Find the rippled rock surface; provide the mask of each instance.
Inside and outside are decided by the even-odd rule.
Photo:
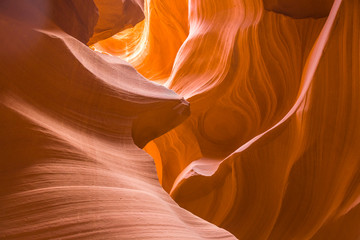
[[[221,0],[183,0],[175,1],[153,0],[96,0],[92,1],[28,0],[5,0],[0,3],[0,127],[0,239],[7,239],[253,239],[345,239],[356,240],[360,238],[360,40],[360,2],[356,0]]]

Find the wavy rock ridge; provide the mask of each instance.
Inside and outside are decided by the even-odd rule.
[[[80,0],[2,0],[0,7],[0,239],[297,239],[360,239],[360,204],[360,93],[360,2],[356,0],[184,0],[174,1],[152,0]]]
[[[144,78],[131,66],[119,58],[97,53],[87,47],[85,43],[104,38],[111,32],[128,27],[142,17],[131,15],[142,6],[133,1],[118,1],[117,9],[132,10],[130,17],[108,7],[115,1],[91,1],[27,0],[0,2],[0,100],[0,239],[209,239],[235,239],[232,235],[179,207],[161,187],[157,179],[154,162],[149,155],[138,147],[161,135],[183,121],[189,114],[189,104],[184,99],[165,87],[152,83]],[[122,19],[114,23],[111,19],[117,19],[116,12]]]
[[[134,27],[94,45],[97,50],[126,59],[143,75],[149,79],[163,84],[188,100],[191,105],[191,116],[176,128],[147,144],[145,150],[152,155],[155,161],[159,179],[163,187],[180,205],[199,216],[228,230],[240,239],[358,239],[360,235],[358,224],[360,220],[359,204],[360,192],[359,171],[360,157],[359,106],[360,32],[359,1],[353,0],[318,1],[227,0],[223,1],[201,0],[177,1],[173,4],[158,0],[148,0],[144,4],[145,19]]]

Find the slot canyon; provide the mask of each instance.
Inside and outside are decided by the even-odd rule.
[[[91,239],[157,239],[324,240],[360,240],[360,0],[0,0],[0,240]]]

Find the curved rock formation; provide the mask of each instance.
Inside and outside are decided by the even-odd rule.
[[[359,106],[360,31],[359,0],[314,1],[228,0],[224,1],[198,0],[181,1],[176,4],[188,3],[188,11],[179,15],[179,10],[169,7],[162,9],[161,0],[150,0],[145,5],[145,20],[134,28],[120,33],[95,45],[95,49],[126,59],[141,73],[154,81],[160,82],[188,100],[191,105],[191,115],[184,123],[148,144],[144,149],[154,157],[161,184],[181,206],[201,217],[228,230],[240,239],[358,239],[360,235],[358,224],[360,220],[359,204],[360,192],[359,171],[360,157]],[[161,25],[165,22],[171,31],[161,28],[157,32],[152,26]],[[160,58],[165,63],[164,68],[158,67],[158,61],[149,61]],[[161,47],[163,51],[155,51],[153,46]]]
[[[96,0],[92,1],[32,0],[6,0],[0,2],[0,100],[0,239],[7,239],[248,239],[343,239],[356,240],[360,238],[360,103],[360,2],[356,0],[221,0],[184,0],[174,1],[152,0]]]
[[[154,162],[148,154],[139,148],[177,125],[189,115],[189,105],[184,99],[165,87],[152,83],[144,78],[131,66],[118,58],[94,52],[84,44],[89,41],[98,18],[96,6],[92,1],[49,1],[1,1],[0,20],[0,100],[0,239],[205,239],[235,239],[232,235],[179,207],[161,187],[157,179]],[[100,20],[102,13],[109,13],[100,9]],[[95,39],[98,30],[95,26]]]
[[[90,45],[95,43],[101,40],[108,38],[112,36],[120,31],[130,27],[134,27],[136,23],[144,19],[143,6],[144,5],[142,1],[138,0],[134,2],[134,0],[94,0],[99,13],[99,18],[94,29],[94,33],[88,43]]]
[[[145,9],[144,11],[145,17],[144,21],[140,22],[133,28],[121,32],[110,38],[95,44],[94,47],[97,51],[106,52],[114,56],[120,56],[134,66],[144,76],[149,79],[162,83],[168,78],[172,70],[175,58],[182,44],[188,36],[188,17],[186,14],[188,10],[188,5],[186,0],[176,1],[147,0],[144,4]]]
[[[263,0],[264,6],[266,10],[272,11],[286,15],[295,18],[305,18],[309,17],[316,18],[327,17],[329,13],[334,0],[305,0],[301,1],[291,0]]]

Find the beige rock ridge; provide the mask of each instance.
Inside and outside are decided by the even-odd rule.
[[[165,87],[153,83],[144,78],[129,64],[118,58],[95,52],[85,45],[91,36],[96,38],[98,18],[113,19],[102,15],[113,12],[100,9],[100,17],[95,4],[90,1],[32,1],[9,1],[0,2],[0,152],[0,239],[214,239],[235,239],[231,234],[179,207],[161,187],[158,181],[153,160],[147,153],[138,147],[163,134],[184,120],[189,114],[189,104],[184,99]],[[133,21],[133,15],[123,21]]]

